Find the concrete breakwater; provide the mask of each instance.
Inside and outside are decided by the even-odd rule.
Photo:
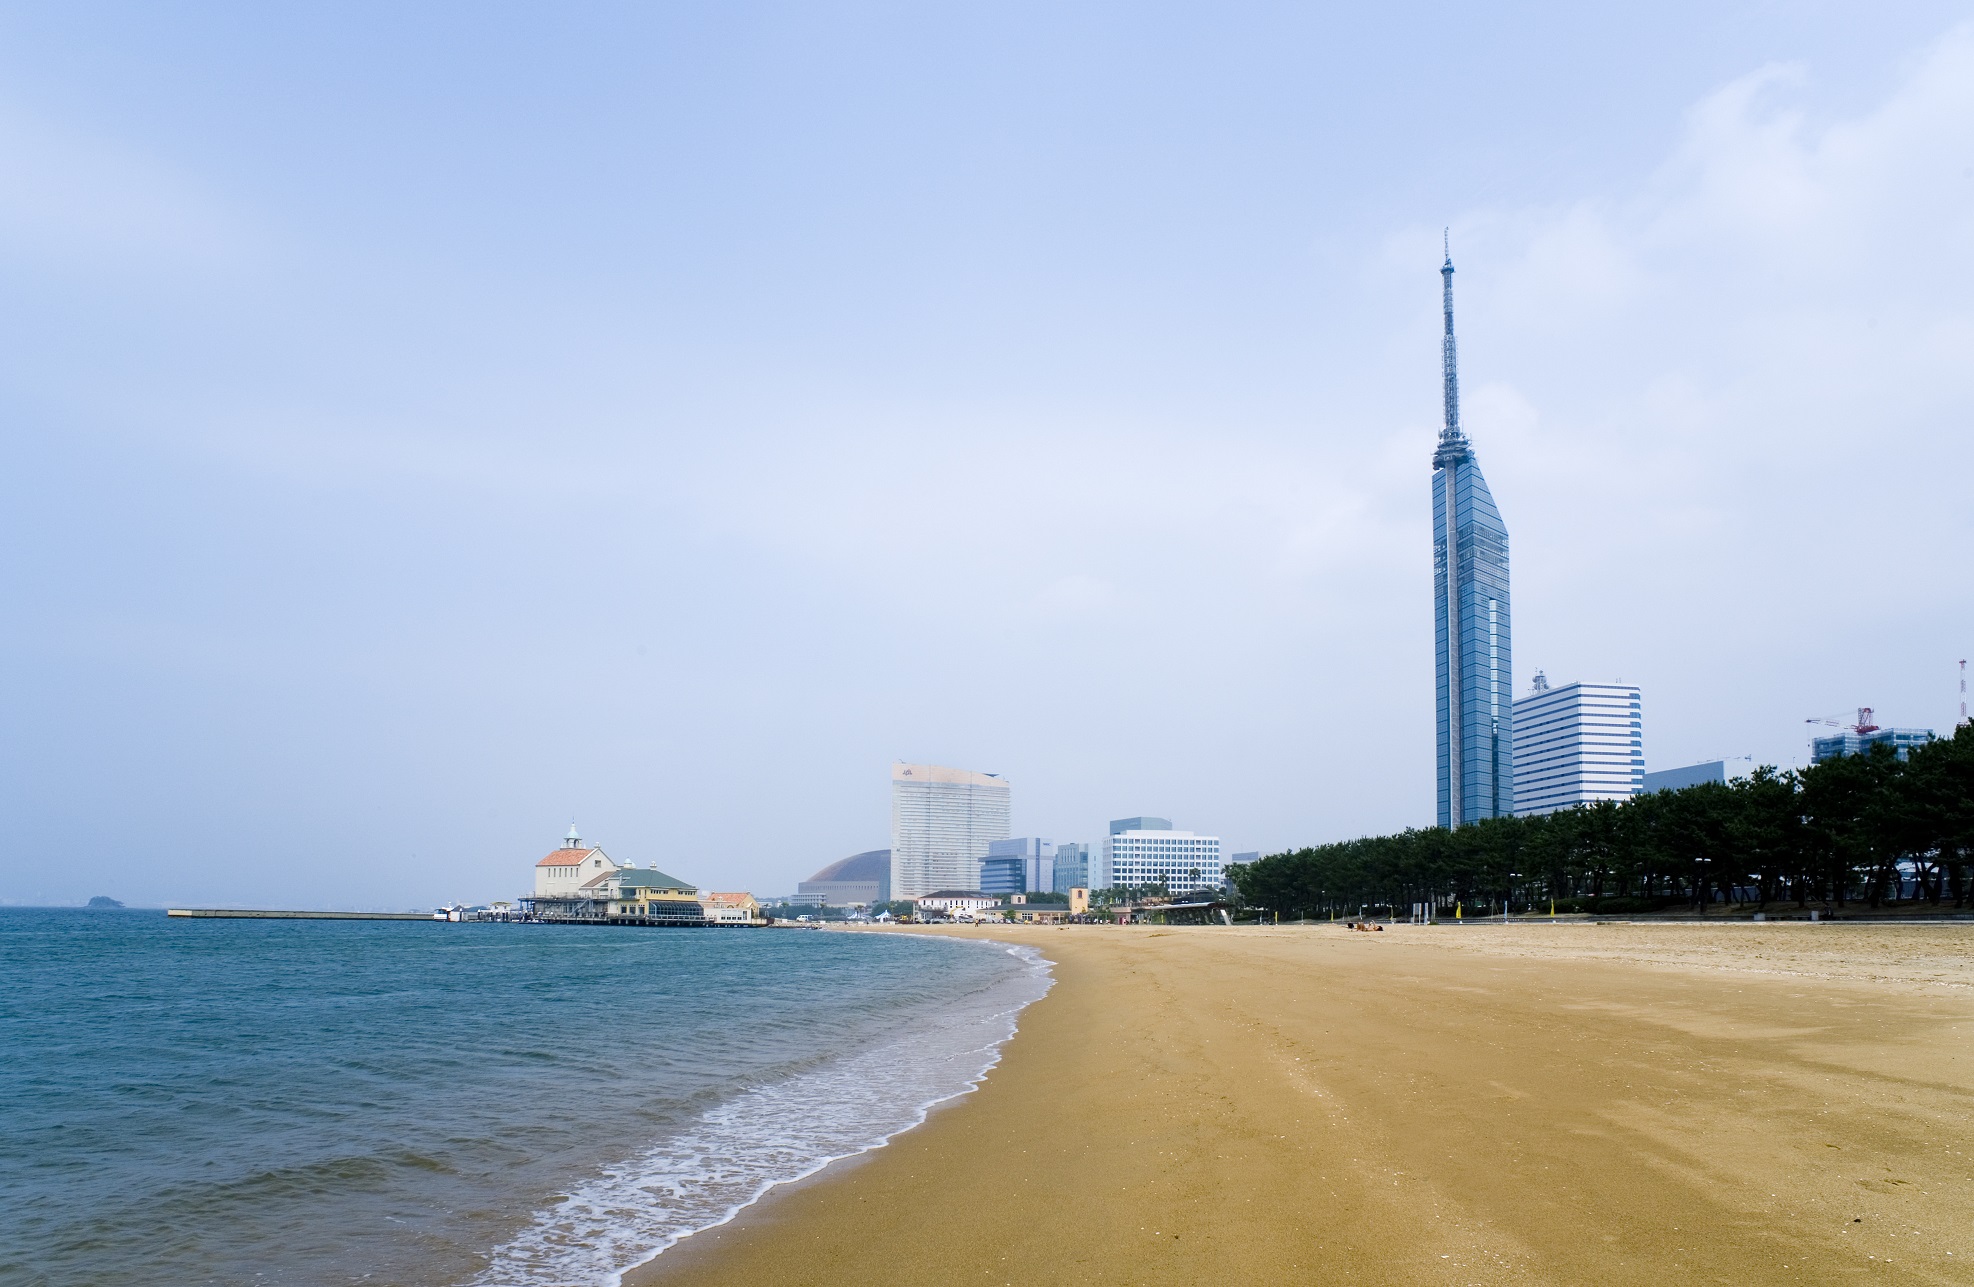
[[[376,920],[401,920],[432,921],[433,913],[399,912],[327,911],[261,909],[187,908],[172,908],[166,913],[171,917],[208,918]]]

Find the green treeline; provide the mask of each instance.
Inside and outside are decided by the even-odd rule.
[[[1961,726],[1954,737],[1917,748],[1903,762],[1885,747],[1786,773],[1768,767],[1732,784],[1711,783],[1533,817],[1488,819],[1456,829],[1416,829],[1272,855],[1229,871],[1245,902],[1287,916],[1356,914],[1362,908],[1403,910],[1426,901],[1448,911],[1458,902],[1475,914],[1518,908],[1631,912],[1732,901],[1766,906],[1772,902],[1879,905],[1908,898],[1963,907],[1974,893],[1974,726]]]

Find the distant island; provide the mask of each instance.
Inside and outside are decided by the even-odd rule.
[[[114,898],[99,895],[91,898],[86,905],[89,908],[123,908],[125,904]]]

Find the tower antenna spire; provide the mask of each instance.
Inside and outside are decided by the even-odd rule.
[[[1468,446],[1461,428],[1459,416],[1459,395],[1453,299],[1453,275],[1455,270],[1450,257],[1450,228],[1443,232],[1444,261],[1441,270],[1443,282],[1443,316],[1444,322],[1442,346],[1443,388],[1443,423],[1434,467],[1439,467],[1443,457],[1466,455]]]

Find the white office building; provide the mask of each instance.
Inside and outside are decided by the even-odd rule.
[[[1513,703],[1513,766],[1516,816],[1545,814],[1601,800],[1628,800],[1644,788],[1641,691],[1633,685],[1578,683],[1552,687],[1538,671],[1531,692]]]
[[[936,766],[895,763],[892,772],[892,829],[890,898],[911,899],[942,890],[975,890],[980,876],[980,864],[993,842],[1009,838],[1010,784],[1000,775]]]
[[[1106,887],[1132,887],[1161,884],[1171,893],[1178,894],[1201,888],[1219,889],[1225,880],[1220,837],[1173,830],[1165,819],[1141,817],[1112,821],[1110,834],[1104,841],[1102,867]]]

